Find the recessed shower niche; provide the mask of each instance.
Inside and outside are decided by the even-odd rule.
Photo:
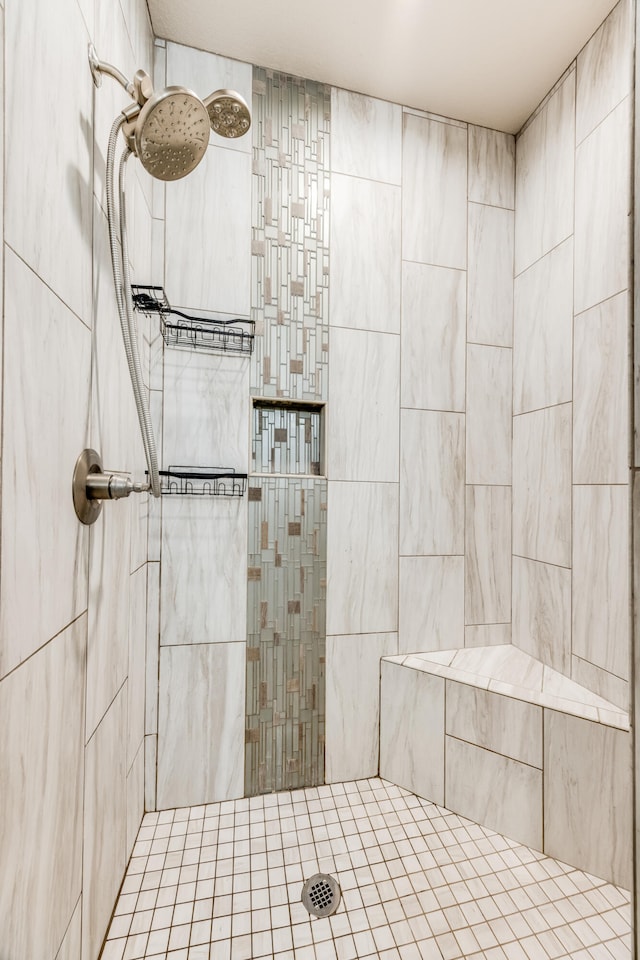
[[[327,483],[323,473],[323,405],[292,405],[255,401],[253,411],[252,472],[249,481],[247,692],[245,739],[245,794],[249,796],[271,791],[316,785],[324,782],[326,599],[326,527]]]

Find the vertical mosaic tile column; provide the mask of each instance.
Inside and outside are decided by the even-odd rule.
[[[249,502],[247,701],[245,744],[245,794],[249,795],[324,783],[326,564],[327,483],[322,474],[320,411],[310,405],[327,401],[328,343],[330,87],[255,68],[253,101],[252,312],[256,335],[251,368],[251,394],[273,402],[255,407]]]

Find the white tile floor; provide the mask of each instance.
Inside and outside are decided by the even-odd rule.
[[[102,955],[102,960],[326,960],[421,960],[480,960],[542,960],[569,957],[579,960],[622,960],[631,956],[629,893],[513,842],[378,778],[145,815]],[[343,895],[338,911],[328,919],[312,919],[300,902],[303,881],[318,872],[329,872],[339,880]]]

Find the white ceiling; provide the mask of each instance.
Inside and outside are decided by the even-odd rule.
[[[615,0],[314,0],[148,0],[154,30],[157,36],[310,79],[314,79],[423,110],[515,133],[615,5]]]

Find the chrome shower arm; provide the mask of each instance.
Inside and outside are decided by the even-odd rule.
[[[88,53],[89,63],[95,86],[100,88],[102,80],[101,74],[109,75],[118,82],[131,97],[135,97],[134,84],[116,67],[108,63],[99,60],[94,45],[90,43],[88,49]]]
[[[103,74],[111,77],[117,81],[141,108],[153,94],[153,85],[150,77],[145,71],[140,69],[136,71],[133,81],[128,80],[126,76],[116,67],[99,59],[94,46],[91,42],[88,48],[88,58],[95,86],[100,87]]]

